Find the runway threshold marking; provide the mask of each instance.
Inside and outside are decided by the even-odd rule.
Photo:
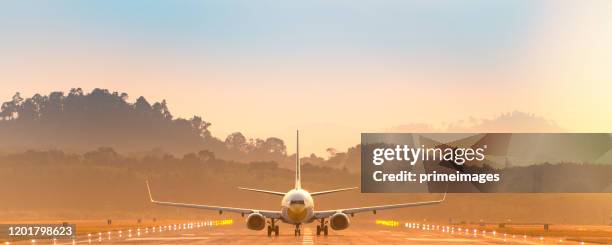
[[[210,238],[208,237],[148,237],[146,238],[129,238],[125,240],[128,241],[168,241],[187,240],[205,240]]]
[[[535,241],[523,239],[521,241],[520,237],[519,239],[513,239],[511,240],[507,238],[495,237],[484,237],[493,240],[504,241],[502,242],[510,241],[525,244],[537,245],[545,243],[544,242],[543,240],[537,240]]]
[[[312,233],[312,230],[309,228],[305,228],[304,230],[304,234],[302,242],[302,244],[314,244]]]
[[[470,239],[452,238],[412,238],[408,237],[410,238],[405,238],[406,240],[413,241],[423,241],[428,242],[426,241],[435,242],[476,242],[479,240]]]

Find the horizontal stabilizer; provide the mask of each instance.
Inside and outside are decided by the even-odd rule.
[[[352,187],[350,188],[346,188],[338,189],[323,191],[315,192],[311,193],[311,196],[321,195],[326,194],[338,192],[352,190],[359,188],[357,187]]]
[[[283,196],[286,194],[282,192],[281,192],[265,190],[257,189],[250,188],[238,187],[239,189],[249,191],[264,193],[269,194],[281,196]]]

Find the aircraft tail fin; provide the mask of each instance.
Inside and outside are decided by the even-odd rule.
[[[300,189],[301,187],[301,180],[300,165],[299,146],[299,130],[297,130],[296,133],[296,166],[295,187],[296,189]]]

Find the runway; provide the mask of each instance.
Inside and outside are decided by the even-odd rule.
[[[281,234],[277,237],[267,237],[265,231],[252,231],[239,224],[225,226],[207,227],[194,225],[179,229],[165,229],[161,231],[157,228],[135,230],[111,233],[103,232],[79,236],[76,240],[60,240],[54,241],[44,240],[36,241],[35,244],[54,244],[59,245],[82,244],[242,244],[246,245],[261,244],[560,244],[582,244],[577,241],[570,241],[563,238],[547,237],[527,237],[505,234],[483,233],[479,231],[475,234],[471,231],[444,231],[444,227],[437,230],[435,226],[430,229],[416,228],[411,229],[405,226],[389,227],[374,225],[358,225],[342,231],[330,231],[329,236],[315,236],[316,228],[315,224],[306,225],[303,229],[303,236],[293,236],[293,227],[281,224]],[[10,244],[34,244],[30,241],[23,241]]]

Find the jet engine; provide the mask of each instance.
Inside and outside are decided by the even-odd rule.
[[[337,230],[342,230],[348,228],[349,224],[349,218],[346,214],[342,213],[336,213],[330,217],[330,225],[332,229]]]
[[[248,215],[247,220],[247,228],[253,230],[261,230],[265,228],[266,220],[264,216],[258,213],[252,213]]]

